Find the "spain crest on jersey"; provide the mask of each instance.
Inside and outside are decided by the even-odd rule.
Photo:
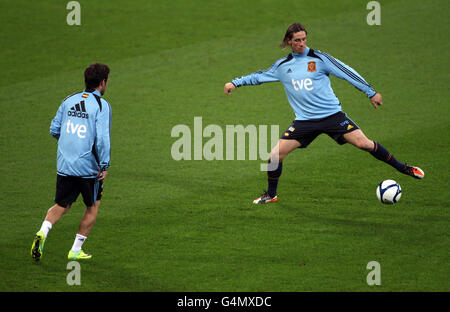
[[[308,72],[312,72],[316,71],[316,62],[312,61],[310,62],[308,62]]]

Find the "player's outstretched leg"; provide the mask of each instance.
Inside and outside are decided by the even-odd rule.
[[[424,175],[423,170],[417,167],[407,165],[402,163],[395,159],[395,157],[382,146],[382,145],[375,141],[373,141],[374,145],[373,150],[369,152],[376,158],[380,160],[385,162],[395,168],[400,172],[407,175],[411,176],[417,179],[423,179]]]
[[[400,172],[418,179],[422,179],[424,176],[424,171],[417,167],[409,166],[396,160],[394,156],[388,151],[379,143],[375,141],[369,140],[360,129],[358,129],[351,132],[344,134],[344,139],[348,142],[357,147],[361,149],[369,152],[373,157],[386,163],[398,170]]]

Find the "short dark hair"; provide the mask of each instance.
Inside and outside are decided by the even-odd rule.
[[[290,25],[286,31],[284,38],[280,46],[282,48],[286,47],[288,45],[288,41],[292,39],[293,35],[298,32],[303,31],[307,34],[306,28],[301,24],[299,23],[294,23]]]
[[[106,80],[107,82],[110,69],[107,65],[99,63],[94,63],[90,65],[90,66],[86,68],[84,73],[85,79],[85,85],[87,89],[94,89],[98,87],[100,85],[101,81]]]

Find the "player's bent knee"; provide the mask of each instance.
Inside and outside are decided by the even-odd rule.
[[[289,153],[283,152],[275,151],[277,152],[272,152],[270,159],[272,163],[273,161],[282,162],[284,159],[288,154]]]
[[[53,210],[55,209],[60,211],[64,214],[65,213],[70,209],[71,205],[72,204],[69,204],[65,206],[63,206],[59,204],[56,204],[50,208],[49,209],[48,211]]]
[[[352,142],[351,143],[356,147],[360,149],[365,150],[367,149],[367,142],[363,139],[358,139]]]
[[[358,140],[353,144],[358,148],[366,151],[370,151],[373,147],[373,143],[369,140],[366,140],[360,139],[362,140]]]
[[[365,137],[365,141],[364,139],[360,144],[360,146],[359,148],[364,150],[367,151],[372,151],[374,146],[374,145],[373,141],[366,138]]]
[[[90,206],[86,206],[86,210],[90,212],[93,211],[97,210],[97,206],[94,204]]]
[[[353,145],[358,148],[364,150],[369,151],[373,149],[373,141],[372,141],[368,139],[363,135],[360,136],[351,138],[347,138],[346,140]]]

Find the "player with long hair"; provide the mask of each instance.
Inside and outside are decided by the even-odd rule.
[[[342,110],[341,103],[332,90],[329,75],[333,75],[350,83],[368,97],[375,109],[382,104],[382,96],[373,89],[355,70],[326,53],[307,47],[307,30],[301,23],[294,23],[288,27],[280,47],[290,47],[292,51],[288,56],[278,60],[268,69],[237,78],[225,84],[224,91],[228,95],[238,87],[278,81],[283,84],[289,102],[295,114],[295,120],[284,133],[272,151],[269,161],[269,168],[267,172],[268,190],[252,202],[262,204],[277,201],[276,191],[282,171],[283,160],[289,153],[298,148],[306,148],[319,134],[326,133],[339,144],[349,143],[360,149],[368,152],[376,158],[392,166],[400,172],[418,179],[424,178],[424,173],[420,168],[407,165],[395,159],[393,155],[378,142],[368,139],[363,132]]]

